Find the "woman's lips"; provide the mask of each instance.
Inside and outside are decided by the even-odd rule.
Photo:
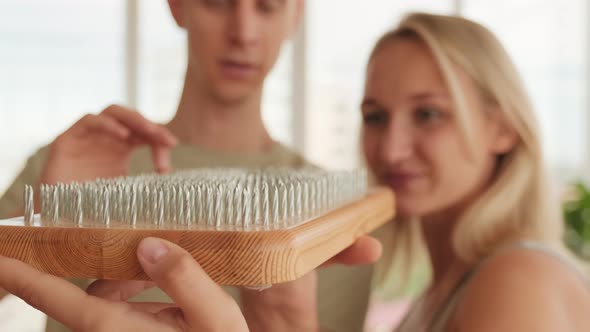
[[[422,175],[414,173],[393,173],[385,175],[380,179],[382,183],[391,187],[395,190],[395,189],[399,190],[408,189],[412,183],[422,177]]]

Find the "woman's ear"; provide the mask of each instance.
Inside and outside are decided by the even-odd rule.
[[[491,145],[490,143],[491,152],[498,155],[504,154],[510,152],[515,147],[519,140],[518,134],[514,128],[510,126],[503,113],[499,107],[494,107],[490,114],[493,128],[493,137],[491,137]]]
[[[183,0],[168,0],[168,4],[172,15],[177,25],[182,28],[185,28],[183,17],[182,12],[183,14]]]

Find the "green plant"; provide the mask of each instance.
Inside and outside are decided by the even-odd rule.
[[[590,260],[590,191],[584,183],[578,182],[573,185],[569,196],[565,201],[563,205],[563,212],[565,223],[565,242],[568,247],[581,258],[586,260]]]

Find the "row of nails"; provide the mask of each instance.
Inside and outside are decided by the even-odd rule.
[[[362,170],[329,172],[313,169],[296,171],[279,169],[275,170],[253,171],[231,169],[186,171],[166,176],[154,175],[145,175],[112,179],[101,179],[91,182],[41,186],[41,220],[57,223],[63,220],[81,225],[85,222],[108,225],[113,221],[122,222],[129,225],[148,224],[159,226],[200,224],[217,228],[231,227],[240,228],[275,228],[296,224],[321,214],[361,195],[365,192],[367,184],[366,172]],[[32,206],[32,189],[25,189],[25,205]]]

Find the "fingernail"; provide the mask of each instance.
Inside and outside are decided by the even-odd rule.
[[[147,261],[152,264],[156,263],[164,256],[168,253],[169,249],[164,245],[162,241],[154,238],[145,238],[140,244],[138,249],[141,256]]]
[[[168,173],[171,168],[171,163],[169,159],[170,158],[164,158],[159,160],[156,171],[161,174],[165,174]]]

